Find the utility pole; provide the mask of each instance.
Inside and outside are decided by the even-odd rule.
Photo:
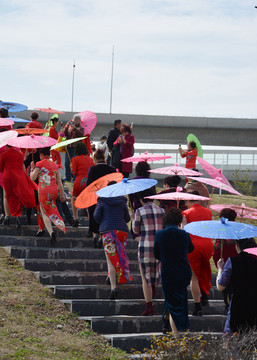
[[[72,90],[71,105],[71,112],[73,112],[73,106],[74,90],[74,84],[75,68],[75,60],[74,58],[73,67],[72,82]]]
[[[114,60],[114,46],[113,44],[112,56],[112,60],[111,75],[111,83],[110,98],[110,115],[112,112],[112,99],[113,83],[113,76]]]

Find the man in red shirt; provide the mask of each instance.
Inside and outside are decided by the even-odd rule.
[[[196,167],[196,163],[197,151],[196,143],[194,141],[190,141],[187,145],[188,146],[188,150],[186,151],[181,148],[181,145],[179,145],[179,151],[182,158],[186,157],[186,165],[185,167],[189,169],[192,169]]]
[[[26,126],[26,128],[34,128],[43,129],[42,125],[36,120],[39,118],[39,114],[36,112],[32,112],[30,118],[31,122],[29,122]]]
[[[202,316],[202,305],[207,305],[208,303],[209,290],[211,289],[211,278],[212,276],[210,264],[210,259],[213,253],[214,246],[213,245],[212,239],[204,238],[193,235],[190,234],[191,239],[194,246],[194,251],[188,255],[188,259],[193,272],[191,281],[190,285],[192,294],[194,301],[194,310],[192,315],[198,316]],[[184,219],[183,220],[183,225],[195,221],[212,220],[212,214],[211,210],[202,206],[196,201],[187,201],[186,204],[188,209],[183,212]],[[200,195],[196,190],[190,193],[192,193],[196,195]]]

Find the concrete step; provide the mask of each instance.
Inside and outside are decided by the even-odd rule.
[[[36,237],[35,235],[37,231],[35,229],[35,233],[32,235],[24,236],[4,235],[0,234],[0,246],[10,246],[14,245],[28,247],[51,247],[50,237],[45,232],[44,237]],[[86,238],[84,231],[81,238],[73,236],[73,231],[71,231],[71,228],[68,228],[67,236],[57,238],[57,243],[58,247],[65,248],[73,248],[77,247],[84,248],[93,248],[94,243],[93,238]],[[136,250],[138,247],[138,242],[130,238],[127,243],[126,249],[132,249]]]
[[[109,298],[110,292],[110,285],[81,285],[73,286],[59,285],[55,285],[57,286],[52,286],[54,293],[57,298],[64,299],[105,299]],[[142,299],[143,297],[142,284],[125,284],[118,286],[118,295],[119,299]],[[215,287],[212,287],[209,298],[212,300],[216,299],[223,300],[222,293],[218,291]],[[156,288],[157,292],[156,297],[158,298],[162,297],[162,289],[160,285]],[[192,298],[190,289],[188,287],[188,298]]]
[[[163,323],[161,315],[147,316],[128,316],[120,315],[118,316],[80,317],[78,317],[82,320],[89,321],[91,324],[91,329],[96,332],[103,334],[108,334],[143,333],[150,332],[161,331]],[[205,331],[208,332],[222,332],[224,328],[224,323],[226,319],[226,315],[206,315],[199,317],[189,315],[190,325],[190,331],[193,332]]]
[[[17,229],[13,226],[8,226],[0,225],[0,234],[2,235],[17,236],[35,236],[38,230],[38,227],[34,225],[22,225],[21,228]],[[70,226],[67,226],[67,234],[65,234],[60,230],[57,227],[53,226],[53,228],[58,238],[68,237],[73,238],[85,238],[88,228],[88,226],[79,226],[78,228],[74,228]]]
[[[21,246],[6,246],[5,249],[9,252],[10,256],[20,259],[84,259],[82,260],[90,259],[106,260],[105,255],[103,249],[96,249],[86,248],[82,249],[80,248],[72,249],[62,248],[58,248],[58,238],[55,248],[48,248],[40,247],[42,248],[30,247],[25,248]],[[133,250],[127,250],[127,253],[130,260],[137,260],[137,253]]]
[[[124,315],[128,315],[139,316],[145,309],[145,301],[142,299],[110,300],[101,299],[101,301],[92,299],[86,300],[75,299],[73,300],[68,300],[61,300],[71,311],[81,316],[103,316]],[[203,315],[224,315],[224,302],[221,300],[209,300],[210,305],[203,308]],[[163,308],[164,299],[154,299],[153,303],[155,311],[155,314],[159,315],[162,314]],[[193,312],[193,300],[189,300],[189,313]]]
[[[36,277],[39,279],[42,284],[47,285],[83,285],[104,284],[107,276],[107,272],[74,272],[76,271],[64,272],[53,271],[51,272],[35,272]],[[138,274],[133,274],[132,272],[131,276],[133,277],[133,283],[141,283],[141,276]]]
[[[164,335],[160,332],[145,332],[147,333],[119,334],[115,334],[103,335],[110,342],[111,346],[119,348],[127,352],[132,352],[131,348],[143,352],[145,348],[150,348],[153,336],[157,337],[161,337]],[[221,338],[223,334],[220,332],[196,332],[195,335],[202,336],[204,340],[213,339]],[[192,336],[192,332],[188,332],[186,336]],[[167,335],[164,336],[167,337]]]
[[[20,259],[20,261],[25,268],[25,269],[33,271],[60,271],[58,272],[76,271],[85,272],[83,271],[92,272],[102,272],[107,273],[107,264],[105,260],[101,261],[94,259],[89,260],[75,259],[62,259],[58,260],[54,259]],[[129,267],[131,272],[139,272],[138,263],[136,260],[130,261]]]

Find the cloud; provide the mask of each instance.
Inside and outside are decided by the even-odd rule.
[[[48,106],[69,110],[70,106],[72,70],[73,59],[76,59],[74,105],[75,110],[87,109],[99,112],[109,111],[109,106],[112,46],[115,46],[113,102],[113,111],[134,113],[221,116],[243,116],[256,117],[256,107],[255,102],[257,70],[256,68],[257,54],[255,37],[257,12],[254,8],[254,1],[247,2],[218,0],[210,2],[203,0],[176,0],[172,1],[158,0],[110,0],[106,3],[102,0],[76,0],[72,1],[62,0],[51,1],[27,0],[1,0],[3,12],[0,25],[2,52],[0,60],[2,81],[5,85],[1,95],[5,100],[25,102],[29,107]]]

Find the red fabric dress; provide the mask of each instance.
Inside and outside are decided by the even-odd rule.
[[[39,168],[39,173],[38,178],[39,182],[38,189],[39,198],[39,202],[46,214],[49,219],[61,230],[66,233],[66,228],[62,218],[59,213],[56,205],[56,201],[58,194],[58,188],[56,180],[58,175],[56,175],[59,170],[58,165],[56,164],[48,158],[46,158],[36,163],[36,167]],[[40,212],[38,208],[38,218],[39,231],[44,229],[44,223]]]
[[[2,153],[0,157],[0,170],[3,174],[3,186],[6,193],[7,199],[8,204],[11,216],[17,217],[21,215],[23,206],[30,208],[36,207],[35,197],[34,190],[37,190],[37,186],[29,177],[25,172],[23,167],[24,159],[23,155],[20,151],[13,148],[9,148],[9,149]]]
[[[208,295],[211,288],[211,275],[210,259],[213,253],[213,244],[212,239],[199,237],[194,235],[190,235],[191,239],[194,246],[193,252],[188,254],[188,259],[191,267],[193,271],[198,279],[200,289]],[[184,211],[183,212],[183,216],[186,217],[188,223],[196,221],[208,220],[212,220],[212,214],[210,210],[197,203],[190,208]]]
[[[114,146],[116,145],[120,145],[120,148],[121,158],[123,159],[134,156],[133,155],[133,148],[135,141],[134,135],[128,134],[124,138],[126,142],[124,145],[123,141],[121,144],[118,143],[119,138],[120,140],[120,135],[117,139],[113,144]],[[132,173],[133,169],[133,163],[131,162],[122,162],[122,172],[127,173]]]
[[[51,155],[54,162],[56,161],[58,166],[62,168],[63,169],[62,163],[61,161],[61,157],[59,151],[53,150],[51,150]],[[58,140],[58,134],[56,128],[53,126],[52,126],[49,131],[49,137],[53,138],[57,140]]]
[[[40,125],[42,124],[38,122],[33,120],[34,121],[29,122],[26,126],[25,128],[34,128],[43,129],[42,125]]]
[[[185,167],[189,169],[195,168],[196,167],[196,163],[197,151],[198,150],[194,149],[190,151],[186,151],[186,153],[184,154],[182,154],[182,158],[186,157],[186,163]]]
[[[82,155],[84,154],[76,156],[75,157],[71,159],[72,163],[72,173],[76,176],[73,188],[72,196],[73,195],[77,197],[86,187],[86,182],[89,168],[94,165],[94,162],[92,158],[88,155]]]

